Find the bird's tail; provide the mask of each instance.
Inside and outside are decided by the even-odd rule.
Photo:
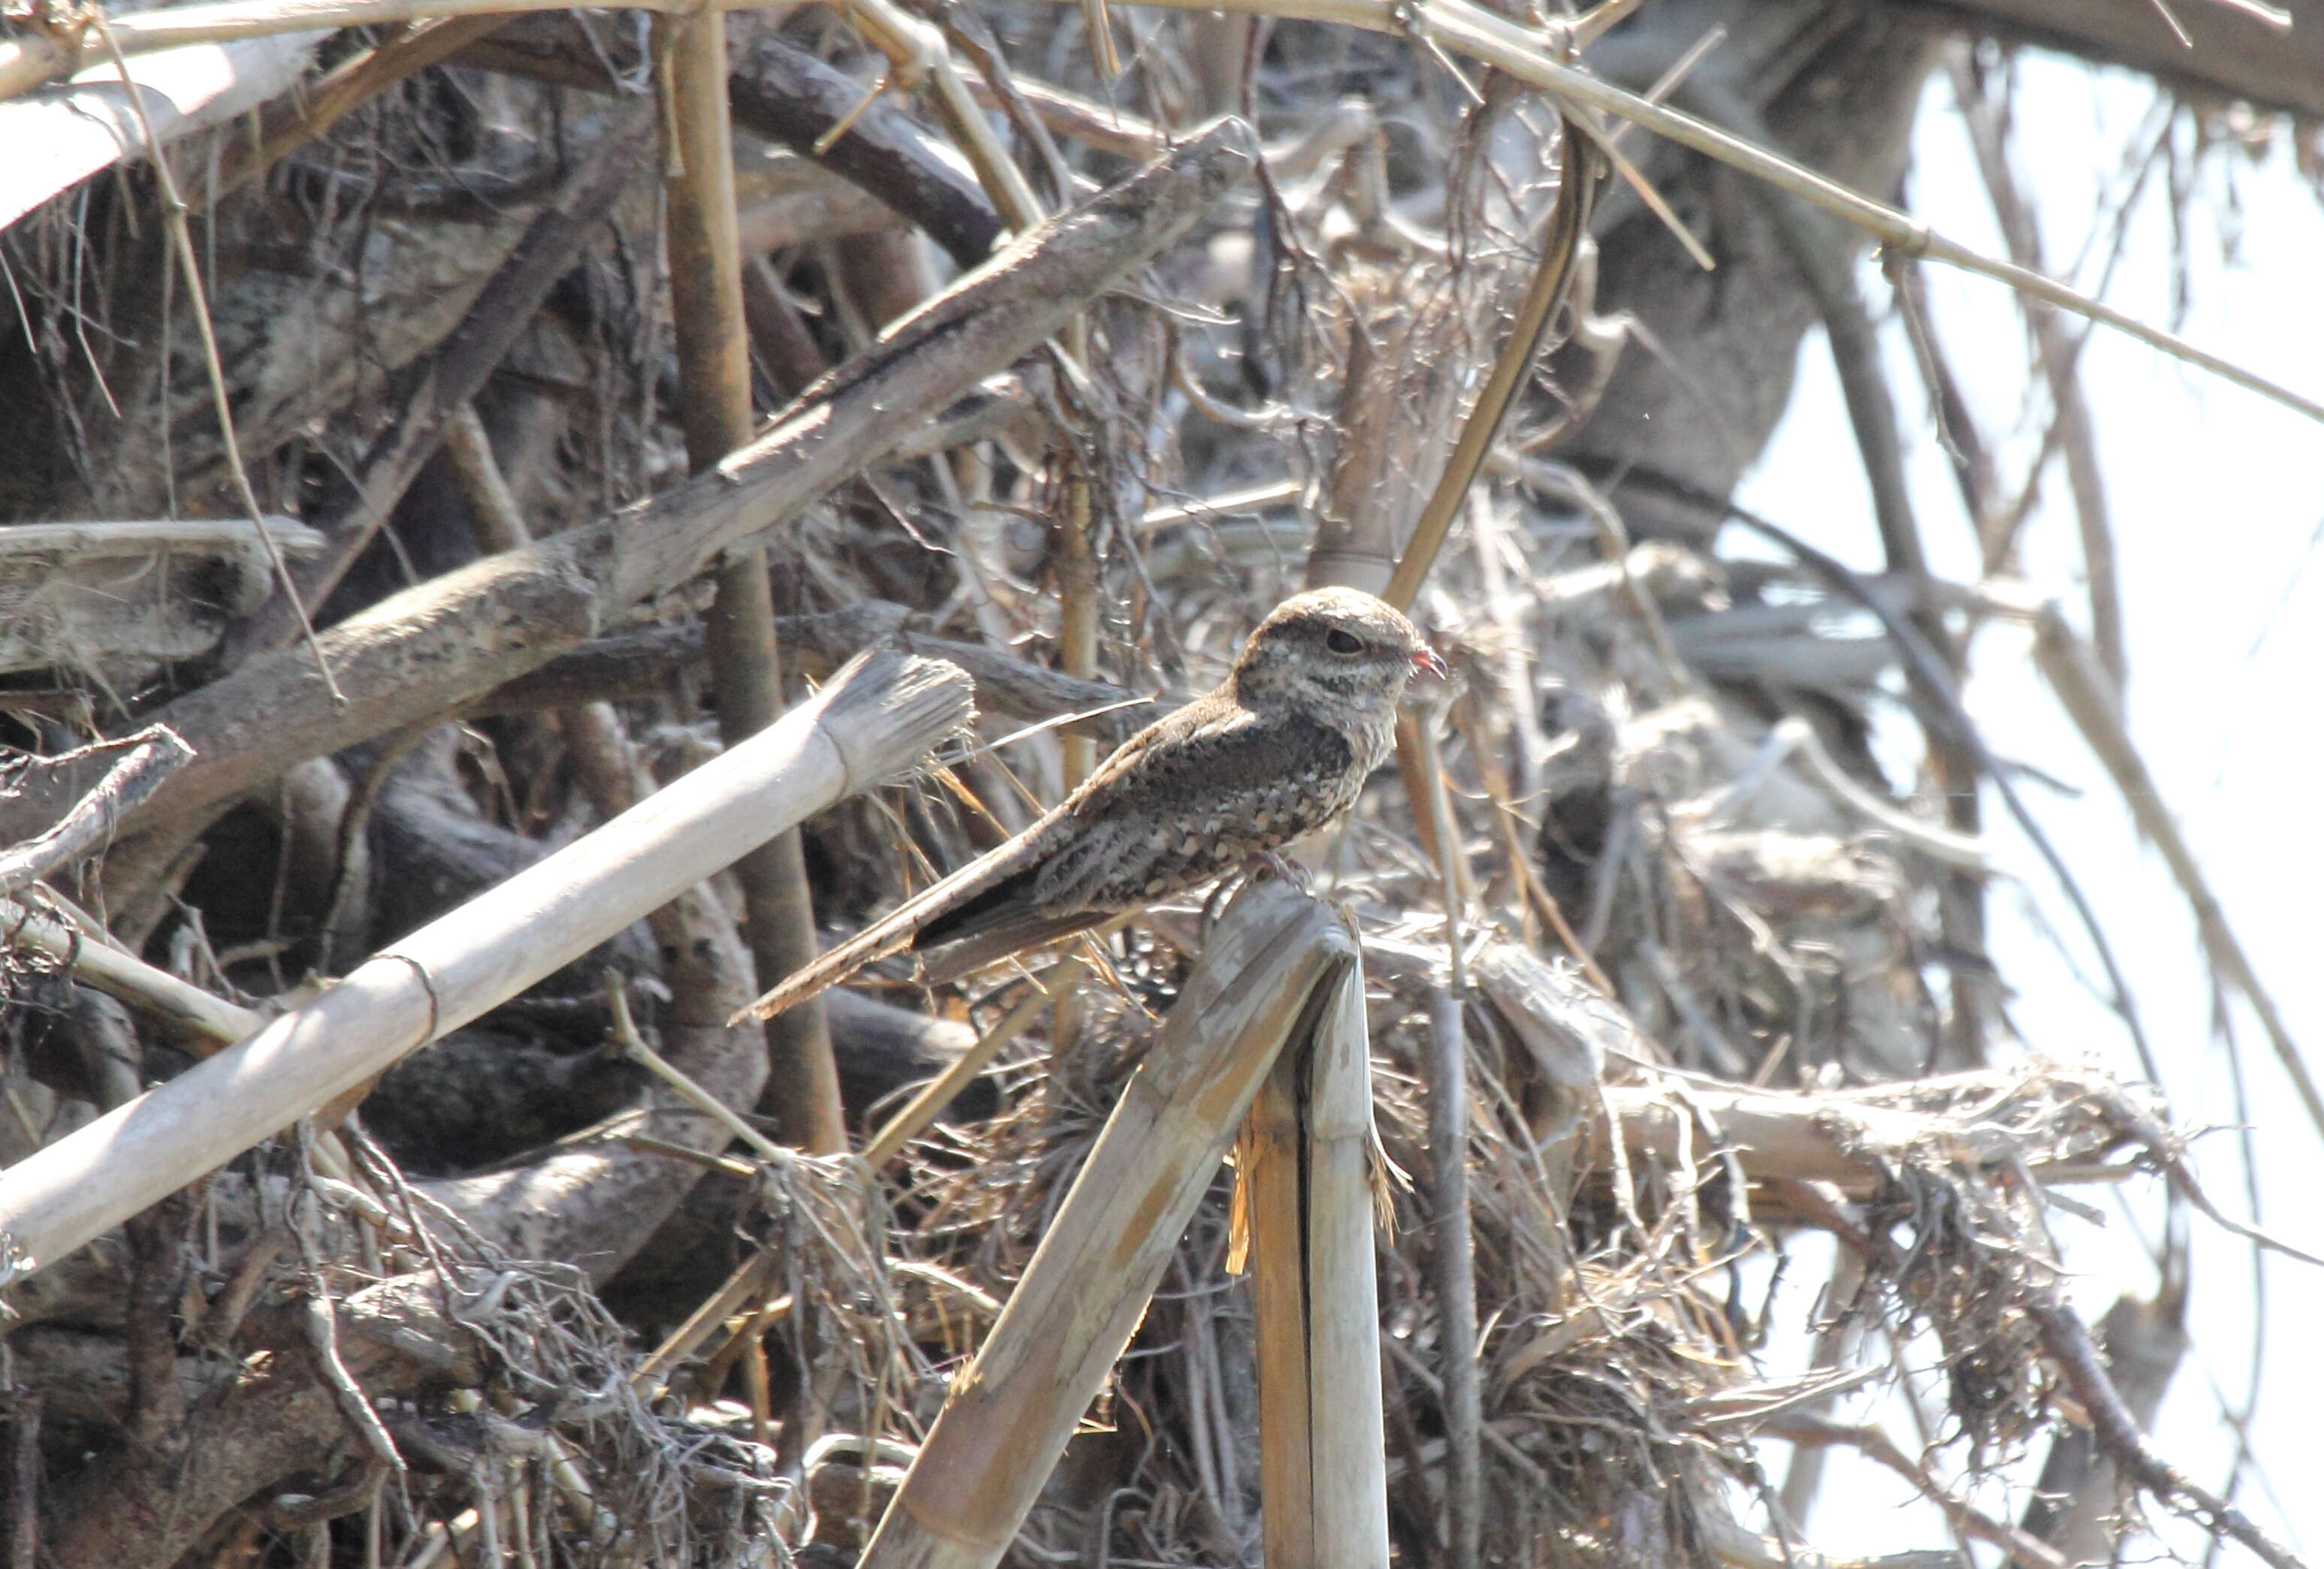
[[[1029,832],[973,861],[899,906],[895,910],[788,976],[727,1021],[730,1028],[749,1020],[766,1020],[845,980],[867,965],[911,945],[919,929],[1037,859],[1044,845]]]

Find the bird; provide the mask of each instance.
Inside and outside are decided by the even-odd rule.
[[[1361,590],[1324,586],[1285,599],[1254,629],[1223,682],[1129,738],[1059,804],[1015,836],[938,881],[784,979],[729,1022],[770,1019],[882,957],[908,947],[922,955],[918,979],[937,984],[1257,863],[1280,864],[1279,848],[1345,816],[1370,774],[1393,752],[1397,709],[1416,671],[1446,678],[1445,664],[1401,611]]]

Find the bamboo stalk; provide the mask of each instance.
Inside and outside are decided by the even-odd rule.
[[[656,19],[654,42],[665,71],[667,235],[679,372],[679,412],[692,467],[698,474],[713,467],[754,435],[748,336],[743,317],[724,17],[715,10]],[[774,632],[772,592],[763,549],[752,544],[731,550],[717,571],[715,596],[706,621],[721,734],[729,747],[775,722],[782,703],[782,669]],[[785,1141],[816,1154],[844,1150],[846,1135],[826,1018],[812,1000],[765,1024],[770,1068],[763,1095]],[[794,829],[740,858],[733,867],[745,898],[744,930],[761,990],[816,957],[814,912],[799,841]]]
[[[78,980],[144,1014],[163,1020],[203,1043],[196,1050],[211,1049],[240,1039],[263,1026],[266,1016],[220,999],[111,945],[101,933],[86,933],[14,900],[0,900],[0,938],[9,946],[28,948],[71,969]]]
[[[15,97],[16,93],[87,64],[37,32],[0,42],[0,142],[12,154],[0,171],[0,229],[100,171],[152,152],[147,130],[163,146],[256,110],[297,87],[326,34],[271,32],[231,45],[147,54],[126,73],[131,86],[98,69],[37,97]],[[86,54],[103,55],[93,37]],[[140,97],[134,106],[124,96],[133,89]]]
[[[1362,972],[1354,966],[1340,976],[1312,1017],[1312,1027],[1280,1055],[1246,1122],[1243,1178],[1250,1201],[1259,1374],[1260,1465],[1265,1558],[1270,1569],[1386,1569],[1389,1550],[1372,1199],[1369,1173],[1371,1095]]]
[[[870,654],[770,729],[696,769],[600,829],[394,944],[318,997],[234,1047],[0,1173],[0,1230],[26,1258],[20,1273],[42,1269],[207,1171],[375,1075],[406,1053],[466,1023],[730,863],[737,852],[908,767],[969,715],[968,680],[951,667],[883,651]]]
[[[1035,1257],[972,1366],[962,1376],[861,1560],[862,1569],[988,1569],[1000,1561],[1092,1398],[1130,1340],[1186,1224],[1275,1057],[1322,988],[1327,992],[1355,968],[1354,943],[1326,906],[1278,882],[1250,885],[1231,905],[1148,1058],[1130,1081]]]

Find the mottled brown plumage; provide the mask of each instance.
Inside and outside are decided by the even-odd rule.
[[[1366,779],[1392,752],[1396,708],[1415,668],[1443,669],[1406,618],[1381,600],[1351,589],[1325,588],[1286,599],[1254,632],[1225,682],[1123,743],[1067,799],[1019,835],[933,886],[772,989],[744,1014],[767,1019],[886,955],[908,946],[924,953],[924,975],[947,979],[1219,877],[1337,819],[1353,805]]]

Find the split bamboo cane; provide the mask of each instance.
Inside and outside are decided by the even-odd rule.
[[[1264,1561],[1270,1569],[1387,1569],[1389,1549],[1372,1194],[1368,1168],[1371,1121],[1369,1040],[1361,968],[1344,971],[1310,1015],[1311,1024],[1280,1055],[1251,1112],[1244,1141],[1257,1315]]]
[[[1284,1040],[1357,964],[1355,944],[1325,905],[1277,882],[1250,886],[1231,904],[1150,1054],[1130,1083],[1036,1255],[972,1366],[960,1380],[861,1560],[862,1569],[989,1569],[1000,1561],[1079,1421],[1131,1336],[1185,1228]]]
[[[251,1037],[0,1173],[0,1241],[18,1276],[42,1268],[375,1075],[409,1052],[475,1019],[770,838],[845,797],[905,771],[971,713],[969,678],[951,665],[880,650],[856,660],[810,702],[563,850],[391,946],[311,1001],[281,1016]]]

